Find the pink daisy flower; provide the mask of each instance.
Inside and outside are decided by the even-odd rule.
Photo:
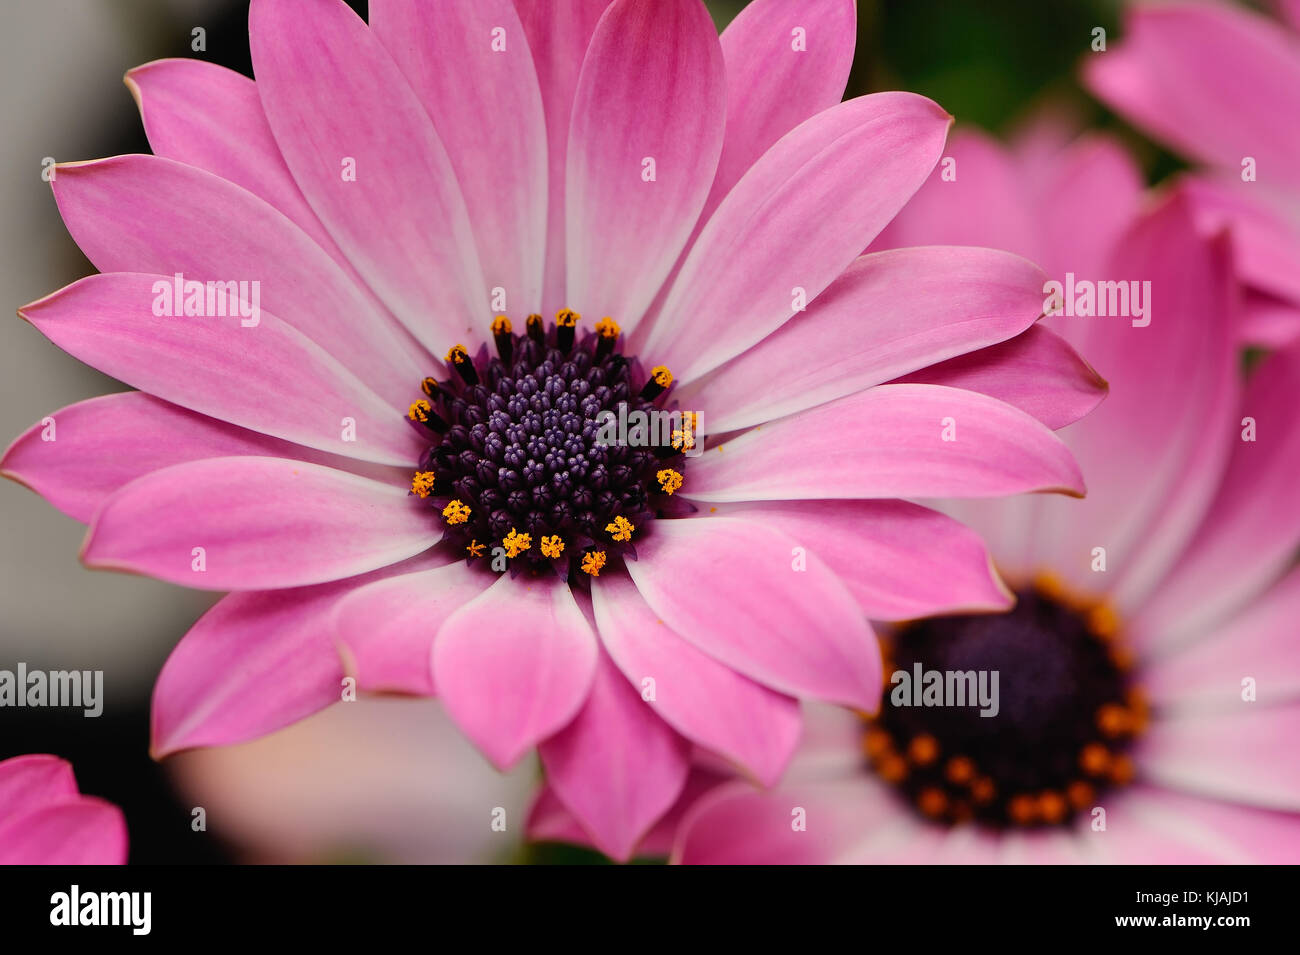
[[[0,761],[0,865],[125,865],[127,854],[127,831],[122,813],[117,807],[101,799],[80,794],[71,765],[66,761],[50,755],[24,755]]]
[[[900,498],[1084,490],[1075,462],[1051,429],[1081,417],[1101,399],[1103,383],[1056,335],[1036,332],[1043,273],[1008,252],[930,247],[860,255],[940,159],[950,117],[928,99],[897,92],[840,102],[853,50],[852,2],[755,2],[719,39],[700,0],[549,2],[374,0],[369,27],[337,0],[253,0],[249,31],[256,82],[199,61],[161,60],[128,74],[155,154],[59,166],[53,192],[68,228],[100,272],[21,310],[62,349],[141,390],[70,406],[18,438],[2,469],[89,525],[84,562],[230,593],[194,626],[165,665],[154,694],[153,753],[253,739],[339,701],[346,673],[361,689],[432,695],[495,766],[508,768],[538,743],[551,786],[605,852],[622,859],[684,788],[693,743],[772,783],[799,737],[798,697],[875,708],[880,688],[879,651],[866,619],[1008,605],[978,538],[955,521]],[[601,443],[597,420],[615,411],[680,412],[670,437],[653,449]],[[208,292],[207,313],[181,282],[245,283]]]
[[[1294,622],[1300,609],[1299,506],[1291,489],[1300,460],[1300,431],[1291,419],[1300,402],[1300,352],[1293,348],[1267,356],[1242,385],[1236,347],[1238,304],[1228,237],[1199,237],[1189,198],[1177,191],[1133,218],[1141,198],[1138,176],[1121,150],[1094,136],[1053,154],[1032,135],[1011,153],[979,135],[955,137],[959,187],[930,182],[885,239],[976,237],[981,230],[1058,268],[1096,279],[1151,281],[1152,322],[1141,328],[1124,318],[1046,318],[1098,363],[1112,389],[1098,411],[1061,432],[1089,475],[1090,497],[1072,503],[1023,498],[950,508],[986,534],[994,560],[1020,597],[1010,614],[945,616],[902,624],[886,638],[889,671],[999,674],[995,706],[924,706],[891,677],[879,715],[871,721],[841,709],[807,708],[805,741],[780,788],[763,794],[745,783],[713,784],[693,806],[679,803],[675,858],[684,862],[1294,862],[1300,853],[1300,784],[1294,739],[1300,727],[1300,652]],[[1046,219],[1025,214],[1045,207],[1059,212]]]
[[[1242,334],[1248,342],[1269,346],[1300,339],[1300,175],[1300,22],[1300,4],[1287,0],[1275,4],[1284,22],[1274,21],[1236,4],[1203,2],[1136,4],[1126,14],[1122,42],[1085,59],[1084,80],[1098,97],[1160,142],[1209,168],[1183,183],[1201,227],[1213,231],[1230,223],[1236,271],[1244,285]]]

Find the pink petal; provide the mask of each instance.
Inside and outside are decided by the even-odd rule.
[[[122,273],[92,275],[21,309],[19,313],[59,347],[102,372],[183,407],[284,440],[357,459],[405,467],[417,460],[423,446],[402,418],[402,412],[375,394],[325,351],[277,317],[264,310],[256,327],[242,327],[240,317],[156,316],[153,305],[175,281],[170,276]],[[237,308],[231,299],[226,311]]]
[[[474,230],[487,286],[507,291],[505,310],[524,315],[541,308],[542,274],[546,235],[546,129],[537,77],[522,26],[510,0],[458,0],[430,5],[410,0],[373,0],[369,9],[369,25],[417,93],[444,144],[462,192]],[[493,49],[499,35],[506,49]]]
[[[550,787],[578,819],[601,851],[618,861],[628,861],[641,837],[674,804],[687,778],[689,744],[655,714],[604,653],[600,654],[589,696],[575,719],[538,747]]]
[[[87,566],[140,573],[198,589],[229,590],[295,587],[342,579],[394,564],[431,547],[441,536],[441,522],[436,512],[404,489],[319,465],[287,459],[244,456],[202,460],[168,467],[135,480],[110,497],[92,520],[81,555]],[[202,556],[203,570],[194,569]]]
[[[812,553],[806,554],[806,571],[794,570],[797,542],[767,525],[730,518],[659,520],[646,540],[637,542],[639,558],[626,567],[647,605],[667,627],[716,660],[773,689],[791,695],[843,703],[874,711],[879,701],[881,682],[879,648],[858,606],[841,581]]]
[[[258,283],[258,304],[343,363],[372,390],[395,404],[404,404],[427,370],[416,358],[416,350],[366,299],[348,277],[311,238],[262,199],[211,174],[180,163],[151,156],[126,156],[60,167],[53,187],[65,224],[84,253],[101,272],[151,273],[169,278],[181,272],[186,280]]]
[[[1247,676],[1255,681],[1259,700],[1269,704],[1289,701],[1300,695],[1300,640],[1296,640],[1295,621],[1300,618],[1300,571],[1294,570],[1233,618],[1216,625],[1200,627],[1198,637],[1190,646],[1162,647],[1168,651],[1150,666],[1143,679],[1143,689],[1154,703],[1171,705],[1236,707],[1242,705],[1242,682]],[[1157,642],[1149,637],[1143,645]],[[1162,631],[1155,630],[1154,637],[1162,636]]]
[[[433,648],[434,683],[449,715],[499,769],[513,765],[528,749],[568,724],[582,707],[591,688],[597,661],[597,639],[565,583],[555,579],[512,579],[506,575],[452,615],[438,631]]]
[[[1262,348],[1287,347],[1300,341],[1300,307],[1272,296],[1247,289],[1243,297],[1241,321],[1241,337],[1244,342]]]
[[[567,174],[567,147],[574,96],[580,73],[593,32],[611,0],[515,0],[538,77],[546,120],[548,185],[545,283],[542,312],[549,314],[569,305],[565,291],[565,182]]]
[[[1233,711],[1216,710],[1170,715],[1155,721],[1141,740],[1136,760],[1144,777],[1166,787],[1269,809],[1300,810],[1300,765],[1294,757],[1294,741],[1300,729],[1300,701],[1271,706],[1260,702],[1243,702],[1239,698]]]
[[[1300,59],[1293,39],[1271,21],[1245,10],[1220,4],[1174,3],[1136,6],[1129,11],[1122,43],[1102,55],[1089,58],[1084,71],[1085,84],[1109,105],[1164,142],[1199,159],[1239,171],[1244,156],[1257,159],[1259,182],[1294,186],[1300,183],[1300,128],[1288,120],[1300,114]]]
[[[1092,412],[1106,397],[1108,386],[1104,379],[1060,336],[1040,324],[1007,341],[958,356],[904,376],[898,381],[949,386],[982,393],[1014,406],[1036,418],[1052,430],[1058,430]]]
[[[157,759],[190,747],[230,745],[263,736],[344,699],[344,670],[331,633],[331,619],[338,601],[370,581],[428,566],[438,558],[423,556],[362,577],[305,588],[237,593],[224,597],[193,625],[165,662],[154,689],[151,726],[151,754]]]
[[[666,298],[661,317],[636,351],[668,366],[683,384],[751,347],[793,316],[794,289],[804,289],[810,302],[839,276],[916,191],[940,156],[950,117],[932,101],[909,93],[883,93],[857,98],[824,111],[781,138],[740,180],[706,225]]]
[[[91,797],[79,797],[71,801],[46,806],[0,823],[0,865],[124,865],[127,857],[127,837],[125,820],[120,809],[102,800]]]
[[[848,0],[757,0],[746,5],[721,34],[720,41],[726,69],[727,121],[723,150],[705,211],[707,216],[759,157],[791,129],[842,100],[853,59],[857,29],[855,4]],[[802,29],[803,48],[797,48],[795,29]]]
[[[951,518],[915,504],[893,500],[872,501],[784,501],[719,506],[717,514],[770,524],[817,554],[848,587],[867,617],[878,620],[903,620],[938,613],[975,613],[1010,609],[1013,598],[995,572],[980,536]]]
[[[141,392],[123,392],[90,399],[54,412],[19,436],[0,459],[0,473],[36,491],[61,511],[86,524],[106,498],[132,480],[167,466],[205,458],[244,455],[286,457],[362,473],[379,480],[393,477],[387,469],[316,451],[197,414]],[[53,429],[45,423],[52,418]]]
[[[55,756],[42,754],[31,754],[14,757],[0,761],[0,819],[6,819],[15,814],[30,811],[47,803],[78,797],[78,790],[71,764]]]
[[[429,570],[391,577],[357,588],[336,606],[333,624],[336,637],[344,644],[360,689],[397,692],[433,696],[432,649],[435,634],[449,616],[492,584],[493,577],[459,561]]]
[[[764,425],[705,452],[690,462],[684,494],[709,503],[754,500],[775,500],[959,496],[968,497],[996,496],[1034,490],[1059,490],[1081,497],[1084,481],[1068,450],[1049,429],[1023,412],[988,396],[936,385],[892,384],[872,388]],[[946,430],[956,440],[944,440]]]
[[[593,581],[592,597],[599,634],[608,653],[635,689],[643,694],[646,679],[653,680],[654,698],[647,705],[672,727],[695,742],[740,765],[764,785],[773,785],[784,770],[799,739],[801,722],[797,702],[745,678],[675,634],[655,616],[630,580],[620,576],[605,576]]]
[[[438,355],[464,335],[465,327],[487,319],[489,303],[467,211],[449,158],[416,93],[371,30],[340,0],[254,0],[250,12],[250,44],[258,91],[279,148],[308,202],[364,279],[425,346]],[[355,179],[345,179],[347,159],[355,161]]]
[[[191,59],[160,59],[129,70],[124,78],[138,105],[151,148],[156,155],[202,169],[243,188],[266,201],[288,217],[347,270],[351,266],[305,200],[282,157],[265,117],[255,83],[248,77],[213,63]]]
[[[691,232],[708,193],[721,148],[725,121],[725,85],[721,52],[712,22],[701,0],[616,0],[597,26],[577,85],[567,153],[566,216],[567,242],[567,293],[572,303],[597,317],[610,314],[629,331],[653,300]],[[654,162],[654,179],[645,181],[647,157]]]
[[[1187,632],[1208,629],[1265,588],[1293,562],[1300,535],[1300,501],[1295,493],[1296,476],[1300,471],[1300,430],[1294,427],[1295,410],[1300,406],[1300,347],[1274,353],[1256,369],[1244,393],[1236,421],[1231,423],[1225,443],[1230,445],[1230,456],[1225,474],[1194,538],[1188,543],[1171,574],[1143,606],[1133,626],[1167,646]],[[1245,417],[1255,420],[1254,441],[1241,440]]]
[[[708,376],[675,393],[682,406],[701,412],[711,432],[726,432],[781,417],[863,389],[944,360],[1006,340],[1030,327],[1042,313],[1044,274],[1030,262],[1010,254],[984,249],[953,247],[928,247],[882,252],[858,258],[817,300],[762,341]]]

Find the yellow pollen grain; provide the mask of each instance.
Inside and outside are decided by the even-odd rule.
[[[565,545],[559,535],[551,535],[541,537],[540,546],[543,554],[548,557],[553,558],[559,558],[563,552]]]
[[[449,525],[457,525],[467,522],[472,511],[470,507],[458,499],[450,501],[442,511],[444,517]]]
[[[502,542],[508,557],[513,558],[519,554],[530,549],[532,544],[531,534],[520,533],[513,527],[510,534],[505,537]]]
[[[491,330],[494,335],[507,334],[512,333],[512,324],[507,316],[503,315],[498,315],[493,320],[491,324]]]
[[[601,569],[605,566],[607,558],[605,552],[597,550],[588,553],[584,555],[581,565],[581,570],[593,577],[599,577]]]
[[[603,338],[611,339],[618,337],[621,332],[620,327],[611,317],[607,316],[598,321],[595,326],[596,332]]]
[[[694,430],[690,428],[685,429],[673,429],[670,441],[672,447],[676,450],[692,450],[695,446]]]
[[[433,490],[435,482],[435,472],[431,471],[417,471],[412,478],[411,487],[412,492],[422,498],[427,498]]]
[[[556,323],[557,327],[566,327],[571,328],[576,326],[581,317],[579,313],[570,309],[562,309],[556,313]]]
[[[427,396],[432,397],[438,392],[439,386],[435,378],[427,377],[421,381],[421,389]]]
[[[656,478],[660,486],[664,493],[671,495],[677,490],[681,488],[683,481],[682,475],[674,469],[663,469],[656,472]]]
[[[428,421],[428,414],[431,410],[431,406],[429,402],[425,400],[418,400],[411,404],[408,410],[408,419],[424,423]]]
[[[450,349],[445,357],[445,361],[455,364],[460,364],[468,359],[468,350],[463,344],[457,344]]]
[[[618,515],[611,523],[606,525],[605,529],[611,536],[613,540],[621,542],[630,540],[632,533],[635,529],[634,525],[624,517]]]
[[[651,377],[660,387],[665,388],[669,387],[673,381],[673,376],[667,366],[660,365],[651,369]]]
[[[543,317],[539,314],[533,313],[535,314],[529,314],[526,319],[526,326],[528,329],[539,327],[543,324]]]
[[[467,552],[473,557],[481,557],[484,551],[485,545],[474,539],[466,546]]]

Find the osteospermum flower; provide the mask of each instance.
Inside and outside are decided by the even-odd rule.
[[[953,510],[988,535],[994,560],[1019,594],[1015,610],[999,615],[950,615],[903,624],[887,638],[887,670],[907,673],[909,684],[891,679],[875,719],[827,708],[807,713],[807,739],[780,789],[764,794],[743,783],[716,784],[692,806],[680,805],[675,856],[684,862],[1294,862],[1300,855],[1300,775],[1296,774],[1295,736],[1300,724],[1300,648],[1294,639],[1300,580],[1293,558],[1300,540],[1300,510],[1292,490],[1299,463],[1300,352],[1293,349],[1268,356],[1241,387],[1235,325],[1239,318],[1228,238],[1201,239],[1189,199],[1176,193],[1135,218],[1140,182],[1124,154],[1105,139],[1089,138],[1057,153],[1022,144],[1015,154],[971,136],[953,149],[966,184],[936,201],[945,184],[928,184],[891,236],[946,241],[958,230],[978,239],[971,223],[1094,280],[1142,278],[1151,282],[1151,323],[1137,328],[1126,317],[1048,319],[1095,360],[1112,387],[1100,410],[1062,432],[1090,477],[1089,500],[1058,505],[1045,499],[955,505]],[[939,696],[924,706],[924,673],[938,671],[946,688],[953,673],[985,674],[985,704]],[[1042,220],[1021,213],[1040,207],[1074,211],[1070,226],[1035,232]],[[796,807],[806,827],[791,828]]]
[[[1207,171],[1188,177],[1184,187],[1203,229],[1216,230],[1231,224],[1235,268],[1245,287],[1241,332],[1248,342],[1270,346],[1300,339],[1300,165],[1300,33],[1300,7],[1290,0],[1275,4],[1284,22],[1278,22],[1235,4],[1216,2],[1135,3],[1127,11],[1120,43],[1085,58],[1084,79],[1092,91],[1114,109],[1166,145],[1204,165]]]
[[[840,103],[853,50],[852,2],[755,2],[719,40],[699,0],[537,3],[372,1],[369,27],[337,0],[254,0],[249,21],[255,81],[201,62],[164,60],[128,73],[155,154],[58,166],[54,194],[71,233],[101,272],[21,310],[58,346],[141,390],[74,405],[19,438],[2,468],[89,525],[84,562],[232,592],[194,626],[165,665],[154,696],[153,753],[247,740],[313,713],[358,688],[433,695],[494,764],[508,767],[539,742],[550,784],[606,852],[623,858],[684,787],[691,741],[773,782],[799,736],[799,696],[873,708],[879,696],[879,652],[865,618],[1007,605],[978,540],[957,522],[898,498],[1083,489],[1075,463],[1052,432],[1098,402],[1102,383],[1054,335],[1022,335],[1041,314],[1041,271],[1007,252],[929,248],[860,255],[936,165],[951,118],[926,98],[893,92]],[[658,421],[659,442],[600,436],[611,419]],[[947,364],[975,349],[987,358]],[[922,369],[927,382],[895,382]]]
[[[24,755],[0,761],[0,865],[117,865],[125,863],[127,854],[127,833],[123,815],[117,807],[101,799],[80,794],[71,765],[62,759],[47,755]]]

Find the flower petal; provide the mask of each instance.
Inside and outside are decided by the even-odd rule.
[[[728,518],[657,520],[649,537],[636,543],[640,559],[627,563],[628,571],[647,604],[670,629],[708,655],[756,681],[782,693],[842,703],[874,711],[881,693],[881,661],[875,638],[848,590],[815,554],[806,554],[802,573],[795,569],[797,542],[765,524]]]
[[[845,583],[867,617],[876,620],[903,620],[939,613],[975,613],[1010,609],[1012,597],[995,572],[980,536],[951,518],[918,505],[896,500],[871,501],[786,501],[721,505],[715,509],[720,516],[769,523],[818,556]]]
[[[505,310],[525,315],[541,308],[543,258],[546,239],[546,129],[537,77],[517,13],[510,0],[465,0],[428,4],[412,0],[370,0],[369,25],[417,93],[444,144],[462,192],[475,234],[487,286],[506,290]]]
[[[454,171],[433,124],[410,85],[373,33],[341,0],[254,0],[250,10],[250,44],[258,91],[277,144],[306,199],[364,279],[421,343],[438,355],[488,312],[489,301],[465,204]]]
[[[682,406],[700,411],[711,432],[727,432],[781,417],[889,380],[970,351],[1004,341],[1029,328],[1042,313],[1044,275],[1035,265],[1017,256],[982,248],[928,247],[888,251],[860,257],[807,308],[763,340],[706,377],[676,391]]]
[[[909,93],[880,93],[854,99],[822,112],[786,135],[762,156],[725,198],[690,251],[666,299],[661,315],[636,351],[670,367],[683,384],[716,367],[764,338],[795,314],[796,288],[811,302],[844,271],[919,187],[940,156],[950,117],[932,101]]]
[[[1020,410],[981,394],[936,385],[894,384],[878,386],[763,425],[691,460],[686,491],[692,499],[713,503],[735,501],[913,497],[985,497],[1039,490],[1058,490],[1081,496],[1084,490],[1083,479],[1066,446],[1046,427]]]
[[[95,797],[79,797],[74,800],[44,807],[0,822],[0,865],[124,865],[127,858],[127,837],[125,820],[119,808]]]
[[[66,800],[77,797],[79,793],[71,764],[55,756],[42,754],[31,754],[14,757],[0,761],[0,819],[5,819],[17,813],[29,811],[49,802]]]
[[[335,634],[345,647],[361,690],[386,691],[432,696],[435,692],[432,669],[432,648],[435,634],[449,616],[492,584],[492,576],[458,561],[433,569],[387,578],[358,588],[337,604],[333,621]]]
[[[346,578],[399,562],[433,546],[442,532],[435,512],[403,489],[318,465],[287,459],[244,456],[208,459],[172,466],[137,479],[111,496],[92,520],[81,555],[87,566],[136,572],[198,589],[229,590],[296,587]]]
[[[725,125],[725,84],[722,57],[713,23],[701,0],[616,0],[597,25],[576,89],[567,154],[566,213],[567,247],[567,296],[594,317],[610,315],[630,331],[653,300],[696,223],[715,172]]]
[[[606,576],[593,581],[592,599],[600,636],[608,653],[633,687],[641,689],[649,678],[655,688],[649,707],[679,732],[700,745],[740,765],[764,785],[773,785],[786,767],[799,740],[801,723],[797,701],[757,684],[714,659],[674,633],[655,616],[630,580],[619,576]]]
[[[172,276],[116,273],[91,275],[18,311],[63,350],[106,374],[189,409],[284,440],[357,459],[409,468],[423,450],[417,434],[400,419],[400,412],[362,384],[341,363],[276,316],[264,311],[255,327],[241,327],[242,318],[154,314],[155,301],[172,297]],[[234,299],[220,298],[229,313],[238,309]]]
[[[60,166],[52,185],[64,222],[81,249],[101,272],[151,273],[170,278],[180,272],[187,281],[245,283],[257,306],[275,315],[343,363],[372,390],[396,404],[403,403],[427,370],[416,358],[418,350],[372,306],[345,273],[311,238],[272,206],[251,193],[202,170],[156,156],[134,155]]]
[[[664,722],[602,651],[599,657],[591,690],[582,709],[568,725],[540,745],[539,750],[549,786],[576,817],[601,851],[618,861],[629,860],[639,840],[675,802],[687,778],[689,743]]]
[[[598,651],[596,637],[565,583],[557,579],[515,580],[506,575],[453,614],[438,631],[433,648],[434,683],[449,715],[499,769],[513,765],[531,747],[568,724],[582,707],[592,686]]]

